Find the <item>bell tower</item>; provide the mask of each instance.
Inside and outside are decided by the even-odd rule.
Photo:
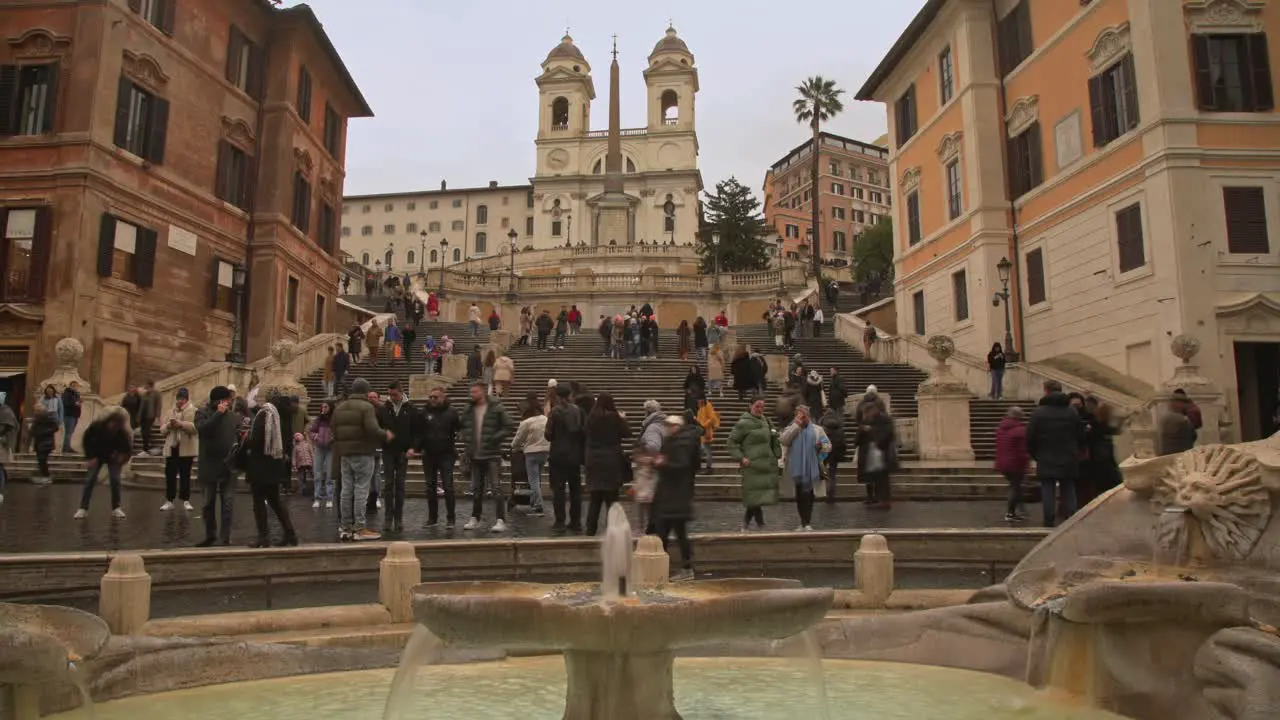
[[[648,65],[644,72],[648,93],[648,131],[652,134],[668,132],[695,132],[695,96],[699,89],[697,71],[693,55],[674,27],[669,25],[664,36],[655,46],[648,58]]]
[[[559,44],[551,50],[542,64],[542,73],[535,79],[539,89],[539,140],[584,136],[589,129],[590,105],[595,96],[590,66],[570,35],[566,33]]]

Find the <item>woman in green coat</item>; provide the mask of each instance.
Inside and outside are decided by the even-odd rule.
[[[743,527],[744,532],[748,530],[753,518],[760,529],[764,527],[763,506],[775,504],[778,499],[780,477],[779,460],[783,454],[778,435],[764,414],[765,401],[758,398],[751,404],[749,413],[743,414],[734,427],[728,440],[728,451],[733,460],[739,463],[741,470],[743,503],[746,508]]]

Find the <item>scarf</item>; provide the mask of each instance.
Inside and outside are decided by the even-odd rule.
[[[788,453],[788,471],[791,478],[798,486],[808,489],[818,480],[820,474],[818,452],[816,445],[818,438],[813,424],[811,423],[800,430],[791,443]]]
[[[282,459],[284,454],[284,448],[282,439],[280,417],[278,409],[272,403],[264,403],[260,412],[265,414],[264,423],[264,454],[275,459]]]

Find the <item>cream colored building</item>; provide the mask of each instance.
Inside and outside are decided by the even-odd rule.
[[[598,202],[604,197],[609,130],[590,130],[590,105],[596,94],[590,64],[568,34],[549,53],[536,80],[539,91],[539,129],[536,139],[536,169],[531,185],[502,186],[492,182],[488,187],[344,197],[341,236],[341,250],[371,270],[386,269],[389,257],[392,272],[405,273],[508,252],[510,230],[515,229],[518,249],[592,245],[693,241],[698,226],[701,180],[695,118],[695,97],[699,88],[694,56],[671,27],[649,55],[643,72],[647,89],[647,126],[620,130],[624,193],[610,202],[629,205],[629,228],[600,230]]]
[[[1224,390],[1241,438],[1253,439],[1274,430],[1280,367],[1280,122],[1275,106],[1275,52],[1267,53],[1267,39],[1280,36],[1280,0],[995,0],[963,0],[929,0],[857,95],[887,105],[891,142],[898,332],[905,334],[951,334],[959,349],[980,357],[1005,336],[1005,308],[991,304],[1002,285],[997,265],[1010,260],[1014,345],[1030,361],[1051,363],[1070,354],[1157,386],[1173,375],[1177,363],[1169,339],[1184,333],[1198,338],[1204,349],[1196,359],[1202,371]]]

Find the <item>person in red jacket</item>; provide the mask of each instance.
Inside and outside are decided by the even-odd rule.
[[[1027,447],[1027,434],[1024,411],[1020,407],[1012,406],[996,430],[996,469],[1004,475],[1009,485],[1007,511],[1004,520],[1010,522],[1025,520],[1025,510],[1022,498],[1022,483],[1025,477],[1030,458]]]
[[[727,310],[721,310],[715,317],[713,321],[715,325],[719,326],[721,328],[729,328],[729,321],[727,317]]]
[[[429,318],[433,321],[437,319],[439,315],[439,299],[437,293],[429,293],[426,305],[426,311]]]

